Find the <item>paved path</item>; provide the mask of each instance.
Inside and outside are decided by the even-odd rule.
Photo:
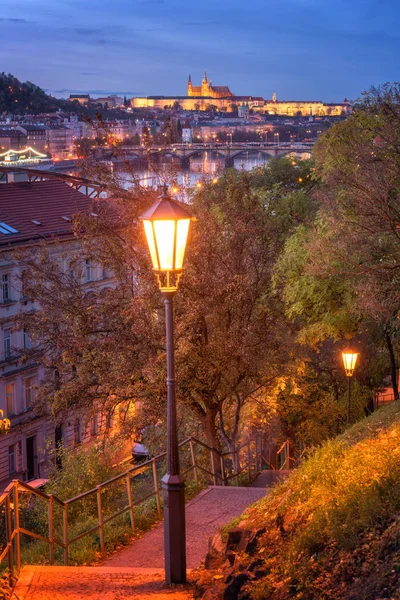
[[[265,495],[265,485],[263,488],[241,487],[209,487],[189,502],[186,507],[187,568],[196,568],[205,557],[208,549],[208,540],[219,528],[228,523],[243,512],[245,508]],[[112,567],[118,566],[163,568],[164,562],[164,556],[163,523],[148,532],[141,538],[135,541],[129,547],[123,548],[101,564]]]
[[[114,554],[99,567],[24,567],[22,571],[13,595],[13,600],[185,600],[193,597],[190,585],[166,588],[164,582],[163,525],[161,524],[128,547]],[[208,539],[218,529],[242,513],[245,508],[265,495],[266,491],[265,485],[271,485],[271,475],[264,475],[258,482],[259,487],[209,487],[189,502],[186,507],[187,549],[187,565],[189,569],[197,567],[205,557],[208,547]]]
[[[173,600],[188,600],[193,598],[190,584],[186,585],[177,585],[166,588],[164,582],[164,573],[162,569],[142,569],[91,567],[31,567],[27,566],[22,569],[12,600]]]

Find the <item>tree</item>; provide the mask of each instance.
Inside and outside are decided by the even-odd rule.
[[[253,405],[268,410],[264,397],[286,371],[293,348],[293,334],[284,317],[281,300],[272,290],[271,280],[276,260],[287,237],[307,216],[310,206],[304,185],[298,181],[299,167],[286,159],[284,169],[276,161],[254,173],[228,171],[214,184],[206,184],[192,196],[192,208],[199,220],[193,227],[184,274],[176,300],[176,354],[179,398],[184,433],[190,433],[199,421],[210,445],[218,447],[223,443],[231,450],[247,427],[242,416],[251,414]],[[139,400],[148,423],[163,417],[165,397],[165,338],[161,297],[158,292],[145,250],[142,228],[136,217],[154,201],[154,194],[139,187],[124,191],[112,175],[99,172],[95,179],[108,183],[108,205],[98,200],[93,211],[97,216],[77,216],[76,229],[83,247],[70,260],[67,271],[55,253],[46,247],[24,258],[30,268],[25,288],[43,309],[32,315],[21,315],[20,327],[28,328],[34,343],[31,355],[47,367],[47,376],[38,394],[38,403],[45,407],[51,405],[55,413],[70,407],[90,409],[96,405],[107,411]],[[88,295],[82,285],[82,269],[89,257],[113,272],[115,280],[112,289]],[[286,175],[278,183],[280,171]]]
[[[287,242],[275,269],[275,282],[286,307],[286,315],[298,328],[298,340],[320,352],[333,341],[354,337],[362,347],[363,367],[361,395],[368,391],[369,397],[363,397],[369,411],[372,389],[381,383],[387,363],[381,358],[381,346],[386,345],[395,397],[398,397],[397,386],[396,341],[398,333],[399,289],[399,240],[397,226],[399,215],[398,151],[400,135],[399,95],[397,86],[386,86],[367,94],[362,105],[348,120],[333,127],[321,137],[315,148],[314,186],[312,196],[317,210],[314,218],[301,225]],[[336,356],[340,348],[336,345]]]
[[[357,305],[359,313],[365,313],[380,326],[385,337],[391,364],[391,375],[395,398],[399,399],[397,379],[397,365],[394,341],[398,334],[398,314],[400,307],[399,285],[400,281],[400,209],[399,205],[400,187],[399,169],[400,155],[400,86],[387,84],[364,94],[363,100],[358,109],[350,118],[330,129],[319,141],[315,149],[316,170],[322,181],[321,200],[323,204],[322,217],[328,225],[323,235],[314,239],[314,268],[321,273],[334,270],[345,275],[357,294]]]
[[[251,174],[232,172],[225,174],[217,185],[209,185],[193,197],[193,209],[199,220],[194,226],[188,253],[187,264],[180,292],[177,297],[178,342],[177,347],[177,370],[180,374],[178,392],[183,401],[194,410],[202,425],[209,444],[219,447],[219,436],[230,450],[234,447],[242,430],[241,418],[244,407],[271,384],[284,368],[285,349],[291,337],[282,318],[280,307],[270,292],[273,266],[284,239],[291,227],[290,211],[283,210],[283,192],[281,206],[277,190],[255,190]]]

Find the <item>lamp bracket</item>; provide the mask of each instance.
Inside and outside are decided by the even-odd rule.
[[[182,271],[180,270],[160,271],[156,270],[155,274],[157,278],[159,289],[163,292],[176,292],[182,275]]]

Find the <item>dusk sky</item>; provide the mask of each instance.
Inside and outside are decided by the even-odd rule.
[[[354,100],[365,89],[383,82],[399,80],[400,54],[400,2],[396,0],[261,0],[201,0],[0,0],[0,32],[2,43],[0,70],[13,74],[23,81],[30,80],[53,94],[66,97],[71,93],[88,92],[93,96],[111,93],[134,95],[185,95],[188,73],[192,75],[193,85],[199,85],[205,68],[215,85],[228,85],[233,93],[259,95],[269,98],[275,90],[279,100],[304,100],[342,101],[345,96]]]

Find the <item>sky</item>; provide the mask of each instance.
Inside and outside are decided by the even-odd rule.
[[[0,70],[14,75],[24,81],[29,80],[58,97],[68,97],[70,93],[90,93],[93,97],[114,93],[130,96],[163,95],[185,95],[189,72],[194,85],[200,85],[205,69],[215,85],[228,85],[234,94],[270,97],[276,91],[278,100],[303,100],[342,101],[345,96],[352,101],[372,85],[399,80],[400,54],[400,0],[173,0],[0,0]]]

